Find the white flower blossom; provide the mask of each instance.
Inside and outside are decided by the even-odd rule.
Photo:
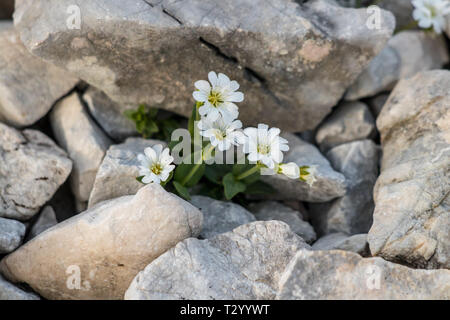
[[[291,179],[299,179],[300,175],[300,170],[299,166],[295,163],[293,162],[289,162],[291,163],[283,164],[279,164],[277,172],[286,176]]]
[[[144,154],[139,154],[138,159],[141,164],[139,167],[139,176],[143,176],[142,182],[147,184],[150,183],[160,183],[165,181],[169,178],[171,171],[176,167],[171,163],[175,160],[170,154],[169,148],[165,148],[164,151],[162,145],[159,144],[152,147],[149,147],[144,150]]]
[[[225,75],[221,73],[217,74],[211,70],[208,75],[209,82],[204,80],[195,81],[195,86],[198,90],[193,92],[193,96],[196,101],[204,103],[199,109],[199,114],[202,116],[206,116],[212,121],[216,121],[221,115],[225,121],[231,121],[237,118],[239,113],[238,108],[234,103],[243,101],[244,97],[243,93],[236,91],[240,88],[238,82],[232,81]]]
[[[270,169],[274,169],[276,165],[282,162],[283,158],[283,151],[288,151],[289,149],[287,140],[279,136],[281,130],[277,128],[270,128],[264,124],[259,124],[257,129],[252,127],[244,129],[244,132],[246,136],[246,140],[244,144],[244,152],[248,154],[248,160],[254,162],[259,161]]]
[[[245,138],[243,133],[237,130],[242,128],[242,123],[240,120],[236,120],[228,122],[223,119],[225,118],[219,117],[216,121],[212,121],[208,118],[204,118],[197,124],[200,131],[200,135],[204,136],[210,140],[212,146],[217,147],[221,151],[225,151],[229,149],[232,145],[237,145],[244,142]]]
[[[301,180],[302,179],[311,187],[317,181],[316,177],[316,173],[317,169],[316,166],[311,166],[306,170],[308,171],[308,175],[304,176],[301,176]]]
[[[446,25],[445,16],[450,13],[450,0],[413,0],[412,3],[415,8],[413,12],[413,18],[418,21],[418,25],[422,28],[427,29],[432,27],[437,34],[441,34]]]

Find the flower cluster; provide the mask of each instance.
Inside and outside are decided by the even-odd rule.
[[[288,141],[280,136],[280,128],[270,128],[265,124],[260,124],[256,127],[242,128],[242,122],[238,120],[239,110],[236,103],[244,101],[244,94],[238,91],[239,83],[231,80],[225,75],[221,73],[217,74],[213,71],[208,74],[208,81],[202,80],[195,82],[196,89],[193,93],[193,97],[196,101],[193,113],[192,123],[196,123],[200,135],[207,139],[209,144],[202,149],[202,161],[206,159],[204,155],[217,149],[223,152],[240,145],[251,167],[241,172],[228,174],[221,177],[226,193],[228,188],[230,198],[247,187],[242,181],[248,181],[251,176],[263,174],[281,174],[291,179],[299,179],[311,185],[315,182],[314,169],[306,166],[300,168],[295,162],[283,163],[283,153],[289,150]],[[160,144],[151,148],[147,148],[144,155],[139,155],[141,182],[146,183],[166,183],[170,178],[175,167],[168,148],[164,149]],[[203,163],[187,165],[182,164],[177,167],[174,176],[174,187],[179,194],[189,196],[186,188],[195,185],[199,180],[204,172]]]
[[[445,15],[450,14],[450,0],[413,0],[412,3],[414,7],[413,16],[414,20],[418,21],[419,27],[426,29],[433,28],[437,34],[441,34],[446,25]]]

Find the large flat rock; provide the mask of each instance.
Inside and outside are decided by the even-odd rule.
[[[325,117],[374,56],[380,52],[394,30],[395,20],[391,12],[381,11],[381,29],[370,30],[365,24],[369,16],[365,9],[353,9],[343,8],[324,0],[315,0],[302,3],[292,0],[274,0],[269,3],[264,0],[183,0],[150,0],[146,1],[124,0],[76,1],[72,0],[17,0],[14,21],[24,43],[33,54],[73,72],[82,79],[100,89],[116,102],[135,104],[144,103],[186,115],[191,113],[193,84],[196,80],[205,79],[209,71],[223,72],[239,82],[246,98],[240,109],[242,121],[247,124],[268,123],[289,131],[312,129]],[[80,29],[67,28],[67,7],[77,5],[81,12]]]

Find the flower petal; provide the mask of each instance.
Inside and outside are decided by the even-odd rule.
[[[212,87],[216,87],[218,82],[218,78],[216,73],[213,71],[212,71],[208,73],[208,79],[212,86]]]
[[[199,90],[205,93],[209,93],[211,89],[211,85],[206,81],[204,80],[200,80],[196,82],[195,82],[194,86]]]

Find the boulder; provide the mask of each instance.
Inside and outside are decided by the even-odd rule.
[[[302,219],[302,214],[298,211],[292,209],[278,202],[272,201],[263,201],[263,202],[252,204],[250,205],[250,209],[254,214],[256,219],[262,221],[268,221],[275,220],[284,222],[289,225],[292,231],[298,235],[304,240],[308,243],[312,243],[316,238],[316,234],[312,226],[307,222]]]
[[[450,299],[450,270],[419,270],[413,269],[386,261],[380,258],[363,258],[356,253],[341,251],[314,251],[300,250],[288,266],[280,281],[280,290],[276,299],[285,300],[418,300]]]
[[[7,281],[0,275],[0,300],[39,300],[40,298],[36,295],[32,293],[27,292],[15,286],[9,282]]]
[[[321,151],[325,152],[336,146],[353,141],[366,139],[372,137],[376,132],[375,121],[367,105],[361,102],[344,102],[318,127],[315,138],[320,147]]]
[[[348,182],[348,190],[346,195],[342,197],[327,203],[310,205],[311,220],[319,235],[323,235],[336,232],[342,232],[351,235],[361,233],[367,233],[372,225],[372,220],[374,205],[372,193],[374,185],[378,176],[379,153],[379,148],[375,143],[370,140],[362,140],[341,145],[332,149],[327,153],[327,157],[335,168],[344,174]]]
[[[0,216],[0,254],[8,253],[14,251],[21,244],[25,234],[26,228],[24,224],[20,222],[15,220],[2,218]]]
[[[102,201],[108,200],[127,195],[135,195],[144,185],[136,180],[139,175],[139,167],[140,163],[137,158],[138,154],[143,154],[145,148],[158,144],[167,145],[165,142],[157,140],[150,140],[139,138],[129,138],[124,143],[110,146],[102,162],[98,169],[90,196],[89,201],[89,208]]]
[[[300,3],[293,0],[272,0],[269,5],[263,0],[189,0],[185,1],[161,0],[134,1],[114,0],[86,1],[77,3],[81,16],[77,25],[77,9],[72,15],[66,14],[67,8],[73,4],[73,0],[17,0],[14,23],[29,51],[45,60],[66,68],[90,84],[103,91],[115,102],[135,105],[142,103],[166,109],[186,116],[190,115],[193,102],[192,95],[195,80],[206,79],[209,71],[223,72],[239,83],[246,98],[240,109],[242,121],[248,125],[262,122],[294,132],[315,128],[369,63],[382,49],[394,30],[395,20],[390,12],[381,10],[381,28],[372,30],[365,25],[369,15],[365,9],[348,9],[331,4],[325,0],[317,0]]]
[[[309,202],[326,202],[338,197],[342,197],[346,192],[346,180],[344,176],[332,168],[329,161],[325,158],[315,146],[302,140],[297,135],[285,133],[281,135],[288,140],[290,150],[286,152],[283,161],[284,163],[293,162],[300,166],[308,165],[316,167],[316,177],[317,181],[311,186],[299,180],[294,180],[282,175],[263,175],[262,180],[272,186],[277,192],[272,195],[264,195],[264,199],[269,198],[273,200],[299,200]]]
[[[235,203],[216,200],[203,196],[192,196],[191,203],[201,211],[203,215],[203,227],[199,237],[206,239],[213,237],[219,234],[229,232],[242,225],[253,222],[256,220],[252,213],[251,213],[241,206]]]
[[[152,184],[141,189],[135,196],[127,196],[104,202],[45,231],[2,260],[0,264],[0,270],[10,281],[26,283],[46,299],[122,299],[126,290],[136,274],[157,257],[184,239],[198,236],[202,222],[202,215],[195,207],[178,197],[165,191],[160,185]]]
[[[56,214],[51,206],[46,206],[42,211],[33,226],[32,226],[28,236],[29,240],[35,237],[41,233],[57,224],[58,222],[56,218]]]
[[[333,233],[325,236],[321,238],[314,243],[312,247],[313,250],[339,250],[348,251],[360,254],[362,256],[369,256],[370,254],[368,245],[367,240],[367,234],[358,234],[351,236],[341,233]]]
[[[234,231],[218,235],[208,240],[187,239],[155,260],[135,277],[125,295],[126,300],[182,299],[207,300],[213,299],[220,300],[237,300],[273,299],[276,294],[280,277],[289,262],[298,250],[310,247],[300,238],[284,223],[277,221],[255,222],[238,227]]]
[[[83,94],[82,97],[89,109],[90,114],[107,134],[111,138],[118,141],[122,141],[129,137],[137,134],[135,124],[124,116],[124,112],[128,109],[132,109],[132,107],[113,102],[108,96],[101,91],[91,87]]]
[[[73,164],[64,151],[57,146],[53,141],[41,132],[34,130],[26,130],[22,132],[1,123],[0,124],[0,217],[12,218],[22,220],[27,220],[37,213],[46,202],[51,199],[56,191],[64,182],[70,174]]]
[[[49,63],[45,62],[29,53],[20,40],[19,36],[13,28],[13,24],[9,23],[0,29],[0,120],[11,125],[18,127],[28,126],[34,123],[43,117],[51,108],[56,101],[70,91],[79,80],[66,71]]]
[[[72,190],[77,200],[82,202],[88,201],[94,182],[97,171],[109,146],[112,142],[94,122],[84,108],[76,92],[57,103],[50,115],[51,124],[55,137],[58,142],[68,153],[74,164],[73,171],[70,180]]]
[[[444,36],[439,36],[422,31],[404,31],[397,34],[390,39],[385,49],[376,57],[371,62],[366,70],[360,75],[358,79],[348,90],[345,98],[348,100],[357,100],[361,98],[373,96],[384,91],[390,90],[394,87],[398,80],[411,77],[420,72],[429,70],[438,69],[449,62],[449,54]]]
[[[450,71],[438,70],[421,73],[410,79],[400,81],[377,119],[377,126],[380,132],[383,151],[381,174],[377,181],[374,191],[375,208],[373,225],[369,233],[368,238],[372,254],[394,261],[400,261],[416,267],[433,268],[450,268],[450,138]]]

